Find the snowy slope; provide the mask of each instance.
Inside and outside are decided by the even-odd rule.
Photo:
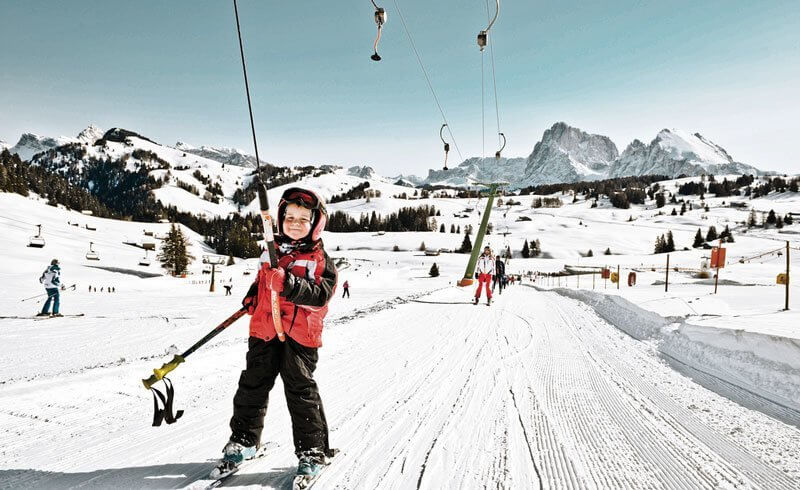
[[[255,168],[257,163],[255,157],[235,148],[203,146],[197,148],[182,142],[177,142],[175,148],[183,152],[189,153],[227,164],[250,168]]]
[[[516,255],[508,262],[508,273],[562,271],[566,265],[617,266],[639,273],[638,286],[617,290],[588,276],[561,278],[560,283],[511,286],[490,307],[469,305],[473,290],[451,286],[464,273],[467,255],[446,253],[431,258],[416,250],[422,241],[430,248],[456,248],[464,235],[447,233],[323,234],[327,250],[339,263],[339,280],[351,282],[352,299],[333,298],[315,376],[321,388],[333,445],[343,450],[318,483],[319,488],[735,488],[796,489],[800,476],[800,414],[789,405],[775,407],[779,395],[797,401],[798,333],[798,284],[792,285],[793,311],[779,312],[781,290],[773,283],[784,257],[766,257],[740,264],[737,259],[790,242],[800,248],[800,234],[738,227],[749,212],[721,204],[740,200],[760,210],[798,210],[800,195],[786,193],[754,199],[706,197],[709,212],[697,207],[683,216],[661,215],[652,203],[623,210],[562,196],[563,207],[531,209],[532,196],[513,197],[520,205],[494,207],[491,220],[495,231],[486,239],[496,250],[510,244]],[[61,259],[65,284],[77,284],[76,290],[62,293],[63,313],[85,312],[86,317],[41,320],[0,318],[4,354],[0,359],[0,486],[16,488],[199,488],[227,438],[232,398],[246,350],[246,326],[243,319],[198,351],[171,375],[184,416],[173,426],[150,428],[152,399],[139,380],[201,337],[235,309],[253,277],[245,260],[217,270],[217,291],[211,294],[201,257],[210,252],[189,229],[195,261],[188,278],[138,277],[134,272],[160,273],[158,265],[138,266],[144,250],[121,243],[145,241],[144,230],[165,233],[168,226],[101,219],[53,207],[32,198],[0,193],[0,245],[7,259],[0,278],[0,316],[29,316],[41,306],[40,298],[20,301],[43,292],[36,279],[52,257]],[[695,231],[712,225],[734,229],[720,294],[711,295],[709,282],[672,270],[668,295],[659,283],[664,256],[651,254],[655,237],[672,229],[679,248],[690,243]],[[285,488],[295,466],[289,420],[281,387],[275,386],[266,420],[268,455],[230,480],[227,486]],[[433,204],[441,211],[437,224],[477,227],[486,199],[391,199],[408,188],[370,180],[383,197],[331,204],[331,208],[357,215],[374,211],[384,214],[405,205]],[[329,197],[365,180],[341,169],[303,181]],[[697,268],[708,251],[693,249],[671,253],[671,266]],[[544,257],[523,260],[518,254],[524,240],[540,239]],[[222,175],[221,162],[186,156],[186,165]],[[37,250],[24,245],[41,223],[47,246]],[[102,257],[98,263],[85,260],[89,240]],[[107,143],[106,152],[125,152],[124,144]],[[427,277],[434,261],[442,271],[439,278]],[[179,158],[156,146],[148,147],[164,157]],[[233,296],[225,296],[220,283],[233,285]],[[683,180],[660,183],[672,192]],[[793,252],[792,267],[800,267],[800,253]],[[656,333],[638,336],[632,327]],[[798,223],[780,231],[799,232]],[[112,285],[118,292],[98,291]]]

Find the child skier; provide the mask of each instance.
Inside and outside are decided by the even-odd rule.
[[[482,289],[485,283],[487,299],[487,305],[491,305],[491,296],[492,298],[491,287],[492,277],[495,273],[495,263],[489,246],[485,246],[483,253],[478,258],[476,269],[476,277],[478,280],[478,287],[475,295],[474,304],[477,305],[480,299]]]
[[[335,266],[324,250],[320,236],[328,218],[324,204],[314,192],[299,188],[290,188],[284,192],[279,204],[277,215],[278,233],[275,238],[279,264],[270,268],[268,253],[262,254],[260,271],[242,303],[251,315],[249,345],[246,360],[246,369],[241,373],[237,391],[233,400],[234,408],[230,424],[232,434],[224,449],[223,462],[235,466],[256,456],[261,440],[269,394],[279,373],[283,381],[286,400],[291,417],[295,452],[299,459],[297,474],[309,477],[317,475],[332,453],[328,440],[328,428],[318,388],[313,376],[317,363],[324,318],[328,310],[327,304],[334,293],[338,276]],[[271,292],[279,292],[282,323],[286,336],[285,342],[278,340],[271,312]]]

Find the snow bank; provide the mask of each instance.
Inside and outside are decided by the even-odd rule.
[[[639,307],[623,297],[587,291],[558,288],[552,291],[590,305],[600,317],[638,340],[651,341],[659,352],[696,370],[710,375],[790,409],[800,411],[800,340],[742,330],[693,325],[680,318],[666,319],[657,314]]]

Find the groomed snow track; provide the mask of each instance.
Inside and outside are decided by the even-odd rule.
[[[372,489],[377,488],[522,488],[531,489],[636,488],[703,489],[726,488],[797,489],[799,483],[707,424],[658,386],[688,384],[692,382],[674,372],[644,345],[619,332],[579,301],[515,286],[496,296],[493,306],[463,304],[469,292],[450,288],[420,298],[424,303],[397,299],[390,308],[378,307],[331,324],[317,373],[331,429],[331,442],[342,451],[314,488]],[[0,488],[200,488],[226,438],[231,399],[243,356],[242,346],[223,341],[180,368],[189,376],[175,375],[180,407],[188,411],[173,427],[148,428],[149,393],[132,389],[99,395],[91,390],[91,380],[106,376],[106,385],[140,379],[142,364],[123,366],[103,373],[77,374],[74,380],[39,381],[36,389],[47,389],[48,383],[72,385],[53,393],[54,411],[28,403],[23,386],[5,386],[0,393],[0,459],[17,461],[0,466]],[[294,470],[290,430],[282,390],[276,386],[267,417],[265,435],[273,444],[265,458],[254,462],[225,483],[224,487],[287,488]]]

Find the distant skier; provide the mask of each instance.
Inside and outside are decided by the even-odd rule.
[[[60,276],[61,272],[58,259],[53,259],[50,266],[46,269],[40,277],[39,281],[45,288],[48,295],[47,299],[41,311],[37,316],[50,316],[49,310],[52,302],[53,310],[52,316],[57,317],[64,316],[59,313],[60,303],[60,294],[59,289],[64,290],[65,288],[61,283]]]
[[[497,256],[495,260],[495,273],[493,277],[492,288],[493,293],[495,289],[495,286],[499,284],[499,291],[501,295],[503,290],[506,284],[505,281],[506,280],[505,273],[505,264],[500,256]]]
[[[342,297],[343,299],[346,295],[349,299],[350,296],[349,287],[349,282],[347,281],[345,281],[342,286],[343,288],[343,293]]]
[[[476,277],[478,280],[478,287],[475,295],[474,304],[477,305],[480,299],[482,289],[485,283],[486,289],[487,301],[487,305],[491,305],[491,299],[492,295],[491,290],[491,285],[492,277],[495,272],[495,264],[494,257],[492,256],[490,247],[486,246],[481,256],[479,256],[476,268]]]
[[[324,250],[320,236],[327,220],[327,213],[323,202],[314,192],[294,187],[285,191],[278,205],[277,220],[279,233],[275,237],[278,255],[278,267],[270,268],[268,253],[264,252],[257,277],[242,302],[251,316],[246,368],[240,376],[238,389],[233,400],[233,415],[230,422],[231,436],[223,450],[224,458],[215,471],[225,471],[255,457],[260,444],[269,394],[280,374],[292,423],[295,454],[299,458],[297,475],[310,477],[319,474],[328,457],[332,455],[328,439],[328,428],[319,391],[313,375],[317,363],[324,318],[328,310],[327,304],[336,290],[337,274],[334,264]],[[270,296],[273,291],[279,293],[284,330],[287,336],[284,343],[278,339],[272,317]]]
[[[225,296],[231,295],[231,293],[232,285],[224,285],[225,292]]]

